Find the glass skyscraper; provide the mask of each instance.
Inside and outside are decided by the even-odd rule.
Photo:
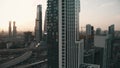
[[[42,5],[38,5],[37,8],[37,14],[35,26],[35,39],[38,43],[39,42],[42,40]]]

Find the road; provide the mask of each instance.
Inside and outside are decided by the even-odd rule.
[[[26,52],[20,56],[14,59],[0,65],[0,68],[7,68],[11,66],[15,65],[21,62],[22,62],[27,59],[32,55],[32,51],[28,51]],[[33,41],[32,43],[31,43],[29,48],[35,47],[35,45]]]
[[[16,67],[17,68],[25,68],[33,66],[39,64],[47,62],[47,59],[37,62],[29,64]]]

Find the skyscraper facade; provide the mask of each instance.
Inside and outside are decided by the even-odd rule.
[[[79,42],[80,44],[79,39],[79,19],[80,5],[80,1],[78,0],[59,0],[59,68],[79,68],[80,60],[82,60],[78,58],[80,58],[79,53],[80,55],[79,50]]]
[[[58,54],[59,56],[58,51],[58,47],[59,37],[58,32],[59,34],[58,26],[59,28],[58,23],[58,9],[59,11],[58,6],[58,1],[60,0],[48,0],[47,3],[47,12],[46,10],[47,14],[47,36],[48,50],[48,68],[58,68],[59,63],[58,62],[58,57],[59,59]]]
[[[42,5],[38,5],[37,8],[37,14],[35,26],[35,39],[38,43],[39,42],[42,40]]]
[[[79,68],[79,67],[82,62],[80,58],[80,49],[79,32],[79,19],[80,5],[80,1],[78,0],[48,0],[47,15],[47,31],[48,37],[47,35],[48,49],[48,68]]]

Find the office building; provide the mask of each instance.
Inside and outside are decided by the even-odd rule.
[[[42,40],[42,5],[38,5],[37,8],[37,14],[35,26],[35,39],[38,43],[39,42]]]
[[[79,37],[79,19],[80,5],[80,1],[78,0],[48,0],[47,15],[47,35],[48,51],[48,68],[79,68],[81,63],[82,63],[82,59],[80,59],[81,55],[81,51],[79,50],[83,50],[80,44]]]

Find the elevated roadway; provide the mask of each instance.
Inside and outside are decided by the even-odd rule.
[[[30,67],[35,65],[40,64],[47,62],[47,59],[43,60],[38,62],[36,62],[29,64],[16,67],[17,68],[25,68]]]
[[[27,51],[25,53],[18,57],[12,60],[6,62],[2,64],[0,64],[0,68],[7,68],[22,62],[29,58],[32,54],[32,51],[30,50],[33,50],[37,48],[38,48],[38,46],[36,47],[35,43],[33,41],[28,48],[20,49],[14,49],[10,50],[12,49],[8,50],[1,50],[1,52],[14,52],[18,51],[16,52],[23,51]]]

